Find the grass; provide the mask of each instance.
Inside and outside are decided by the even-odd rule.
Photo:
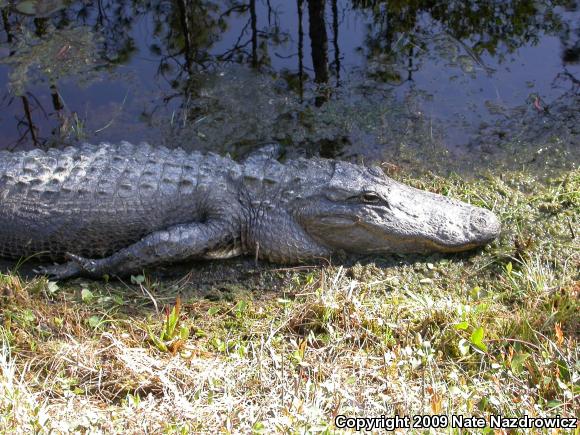
[[[408,183],[493,209],[503,221],[502,238],[476,254],[368,259],[352,264],[310,268],[282,268],[246,260],[200,264],[180,279],[159,279],[152,275],[133,277],[130,283],[77,280],[55,284],[40,278],[25,279],[16,274],[0,274],[0,432],[62,432],[184,433],[197,432],[252,433],[334,433],[335,415],[362,416],[440,414],[474,416],[579,416],[579,271],[580,171],[543,182],[524,172],[466,182],[457,177],[446,178],[404,179]]]

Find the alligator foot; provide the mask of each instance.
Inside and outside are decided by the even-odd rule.
[[[77,262],[73,261],[68,262],[63,264],[59,264],[50,266],[41,266],[33,270],[36,274],[40,275],[44,275],[48,278],[54,280],[60,280],[77,276],[82,272],[82,268]]]
[[[65,258],[70,261],[63,264],[48,266],[41,266],[34,270],[35,274],[46,275],[49,279],[60,280],[65,279],[81,275],[91,277],[98,277],[99,275],[97,260],[92,260],[70,253],[66,253]]]
[[[66,253],[65,258],[71,262],[77,263],[81,267],[83,271],[91,274],[95,274],[99,272],[98,264],[100,260],[94,260],[85,258],[75,254],[70,253]]]

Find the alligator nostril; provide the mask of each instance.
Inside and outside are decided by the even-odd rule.
[[[484,215],[478,210],[473,212],[472,211],[470,223],[471,229],[477,232],[479,232],[487,227],[487,221]]]
[[[485,209],[477,209],[472,212],[470,222],[470,226],[475,235],[482,241],[487,241],[496,238],[499,234],[501,229],[501,225],[498,219],[494,213]]]

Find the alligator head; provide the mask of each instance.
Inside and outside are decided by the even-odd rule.
[[[294,209],[294,215],[302,228],[318,243],[332,250],[340,250],[359,253],[400,253],[453,252],[465,251],[485,244],[497,237],[501,228],[498,218],[490,211],[440,195],[416,189],[397,182],[385,176],[380,168],[359,166],[343,162],[336,162],[330,177],[325,182],[309,188],[309,192]]]

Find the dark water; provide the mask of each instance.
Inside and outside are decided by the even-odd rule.
[[[398,166],[417,165],[439,171],[530,167],[542,171],[577,167],[580,162],[580,6],[578,1],[436,1],[291,0],[203,1],[179,0],[155,1],[0,1],[0,148],[17,149],[68,145],[83,141],[147,141],[172,146],[241,154],[261,141],[281,141],[292,154],[319,154],[347,159],[389,161]]]

